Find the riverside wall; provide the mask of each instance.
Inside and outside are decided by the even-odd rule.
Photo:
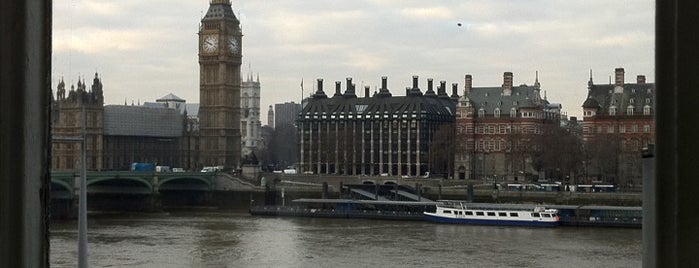
[[[414,188],[419,187],[422,196],[432,200],[468,200],[468,185],[472,184],[473,190],[472,202],[493,203],[536,203],[566,205],[595,205],[618,206],[642,206],[642,192],[588,192],[552,191],[514,191],[503,189],[494,189],[494,182],[458,180],[450,180],[423,178],[408,178],[356,176],[331,176],[272,174],[263,174],[259,177],[265,177],[268,187],[276,190],[276,199],[281,198],[281,189],[284,189],[286,203],[297,198],[322,198],[322,183],[327,183],[328,187],[327,198],[340,198],[339,190],[341,185],[370,183],[377,184],[393,183],[410,186]],[[254,187],[258,189],[249,189],[247,195],[257,195],[257,201],[264,200],[264,189],[260,187]],[[256,180],[247,180],[252,184],[260,185],[260,179]],[[497,182],[503,184],[516,182]],[[228,194],[219,193],[224,196]]]
[[[253,205],[291,205],[293,199],[306,198],[340,198],[340,185],[372,183],[377,184],[394,183],[419,188],[422,196],[432,200],[469,200],[480,203],[505,203],[575,205],[642,206],[642,194],[637,192],[590,193],[576,192],[511,191],[494,189],[492,182],[417,178],[407,179],[387,177],[318,176],[306,175],[262,174],[259,179],[236,178],[229,175],[217,176],[213,191],[203,192],[171,192],[154,195],[136,195],[130,194],[88,195],[88,211],[131,211],[154,212],[171,209],[194,207],[212,207],[220,209],[246,211]],[[51,199],[51,218],[74,218],[78,200],[68,199]],[[473,188],[473,197],[468,196],[469,183]],[[267,187],[261,187],[261,177],[265,177]],[[327,183],[327,191],[323,197],[323,183]]]

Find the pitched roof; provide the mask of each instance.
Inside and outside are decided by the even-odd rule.
[[[486,114],[494,114],[495,109],[499,108],[502,113],[508,113],[513,107],[517,110],[524,108],[525,109],[535,109],[541,107],[544,103],[540,96],[540,91],[536,86],[521,85],[512,87],[512,92],[510,96],[504,96],[502,87],[473,87],[467,97],[470,101],[476,111],[483,109]]]
[[[136,136],[159,137],[181,137],[183,128],[182,118],[178,110],[165,108],[155,108],[140,106],[112,105],[106,105],[104,108],[104,134],[112,136]]]
[[[372,97],[366,98],[361,98],[341,96],[329,98],[321,98],[312,100],[302,109],[301,114],[305,116],[321,116],[316,118],[310,117],[305,119],[321,119],[323,115],[337,116],[349,115],[358,116],[355,118],[395,118],[397,117],[408,118],[420,117],[432,120],[442,120],[449,121],[454,119],[455,102],[450,99],[441,99],[430,97],[422,96],[389,96],[386,94],[376,94]]]
[[[235,15],[232,9],[231,5],[229,1],[219,1],[217,2],[212,2],[207,12],[202,21],[216,20],[227,19],[232,20],[238,22],[238,20]]]
[[[185,100],[180,98],[172,93],[170,93],[156,100],[158,102],[174,101],[181,102],[185,102]]]
[[[592,84],[589,86],[588,97],[582,105],[583,108],[598,108],[597,115],[608,115],[611,107],[616,107],[616,114],[623,115],[627,113],[630,106],[633,110],[634,114],[642,114],[645,106],[649,106],[651,109],[655,109],[655,98],[654,100],[655,87],[655,83],[643,83],[641,84],[624,84],[622,87],[618,88],[613,84],[596,85]]]

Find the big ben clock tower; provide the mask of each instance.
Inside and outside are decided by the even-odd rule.
[[[223,166],[227,168],[233,168],[239,165],[241,148],[240,117],[240,108],[242,33],[239,21],[232,10],[230,0],[211,0],[209,9],[201,22],[199,33],[200,95],[199,119],[200,123],[199,166]]]

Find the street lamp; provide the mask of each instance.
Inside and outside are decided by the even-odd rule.
[[[81,132],[80,136],[70,137],[52,137],[52,140],[58,142],[73,142],[81,144],[81,163],[80,186],[80,190],[78,200],[79,209],[78,210],[78,267],[82,268],[84,267],[88,267],[87,259],[88,251],[87,242],[87,215],[86,192],[87,188],[86,175],[86,121],[87,123],[84,103],[81,110],[82,114]]]

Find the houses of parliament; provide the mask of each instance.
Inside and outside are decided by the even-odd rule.
[[[86,151],[86,165],[88,170],[125,170],[134,162],[144,162],[193,170],[206,166],[223,166],[227,168],[239,168],[242,153],[252,151],[247,147],[257,144],[246,139],[260,135],[253,130],[259,128],[259,79],[253,82],[250,76],[246,82],[241,79],[242,35],[239,21],[232,9],[230,0],[212,0],[206,14],[201,20],[198,36],[199,46],[200,84],[200,105],[190,106],[173,94],[169,94],[153,103],[141,105],[104,105],[103,83],[96,72],[90,87],[83,77],[67,91],[63,77],[56,87],[56,96],[52,97],[52,124],[51,133],[53,137],[77,137],[82,134],[83,124],[85,130],[84,143]],[[52,170],[75,170],[80,167],[81,143],[61,142],[52,142]],[[245,88],[246,102],[257,103],[257,109],[249,106],[241,107],[241,88]],[[246,129],[246,137],[241,137],[241,129]],[[241,112],[247,117],[241,119]],[[256,116],[258,120],[250,120]]]

